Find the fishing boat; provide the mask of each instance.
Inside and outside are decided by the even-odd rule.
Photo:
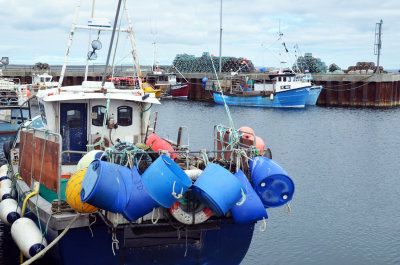
[[[249,127],[235,128],[228,111],[231,126],[214,125],[214,150],[192,150],[188,144],[182,144],[184,127],[179,127],[176,142],[159,137],[156,133],[157,113],[151,114],[151,106],[160,103],[153,93],[145,93],[138,77],[139,86],[134,89],[120,89],[115,87],[113,82],[106,82],[105,73],[101,82],[85,81],[79,86],[61,86],[75,29],[88,27],[78,25],[75,17],[70,35],[70,39],[58,87],[38,91],[37,95],[41,120],[45,128],[37,128],[28,124],[22,126],[8,156],[8,164],[0,167],[0,219],[11,227],[11,235],[25,258],[31,263],[45,254],[55,258],[58,264],[239,264],[246,254],[253,236],[255,222],[262,220],[264,225],[268,217],[266,209],[285,205],[292,200],[295,186],[284,169],[276,162],[260,137]],[[124,16],[129,24],[128,29],[118,29],[129,34],[134,52],[135,42],[126,1],[123,1]],[[141,68],[135,51],[133,57],[138,73]],[[119,0],[114,25],[115,29],[122,0]],[[111,40],[112,45],[115,30],[113,30]],[[95,30],[104,29],[96,25]],[[76,16],[80,13],[78,4]]]
[[[31,117],[30,110],[29,101],[27,101],[29,97],[29,90],[22,88],[18,81],[16,83],[13,79],[3,78],[1,70],[0,71],[0,135],[14,135],[17,131],[20,125]]]
[[[188,98],[189,87],[188,82],[184,83],[180,82],[177,82],[177,78],[175,73],[164,73],[160,71],[154,71],[146,75],[146,81],[150,84],[156,89],[162,90],[166,96],[170,96],[174,99],[180,99],[187,100]]]
[[[323,86],[316,86],[314,85],[310,87],[308,91],[309,92],[308,96],[306,100],[306,105],[316,105],[318,98],[323,88]]]
[[[268,73],[269,79],[261,81],[249,81],[245,76],[241,76],[247,79],[247,81],[241,85],[233,87],[231,81],[231,86],[226,88],[225,90],[219,90],[213,91],[213,98],[216,104],[224,104],[240,106],[261,107],[288,108],[301,108],[305,107],[306,102],[311,86],[311,82],[296,74],[290,71],[277,71],[279,72]]]
[[[189,83],[186,79],[173,64],[172,68],[176,70],[182,77],[187,82],[185,83],[181,82],[177,82],[177,77],[175,73],[170,73],[166,72],[160,68],[157,64],[156,57],[156,46],[157,44],[155,40],[152,44],[153,44],[153,63],[151,69],[151,71],[146,74],[146,81],[153,87],[158,90],[162,91],[162,98],[166,98],[179,99],[187,100],[189,91]]]
[[[48,72],[44,72],[42,73],[37,73],[32,76],[32,85],[31,83],[28,87],[33,95],[37,93],[38,90],[51,88],[58,87],[58,82],[54,81],[53,80],[53,76],[47,73]]]
[[[107,81],[110,81],[114,83],[115,88],[122,89],[137,89],[139,86],[138,78],[126,77],[111,77],[113,78],[108,78]],[[161,89],[156,89],[148,83],[144,82],[144,78],[143,78],[141,83],[143,91],[146,93],[153,93],[158,99],[161,95],[162,91]]]
[[[311,75],[307,69],[304,74],[302,73],[296,73],[300,80],[301,79],[305,81],[310,82],[311,86],[308,89],[308,96],[307,96],[305,104],[308,105],[316,105],[316,103],[321,92],[323,88],[323,86],[318,86],[313,84],[313,79]]]

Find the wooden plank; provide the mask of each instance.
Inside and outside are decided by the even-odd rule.
[[[31,186],[31,171],[32,151],[33,153],[32,144],[32,140],[33,136],[31,133],[27,133],[21,130],[20,135],[20,147],[19,151],[20,165],[19,163],[20,170],[19,174],[27,184],[29,186]]]
[[[40,182],[43,185],[57,193],[59,176],[59,143],[44,139],[40,137],[33,136],[33,133],[20,132],[20,158],[22,158],[21,164],[20,175],[29,186],[31,186],[31,180],[33,179]],[[42,159],[43,161],[43,169],[42,166]],[[25,136],[26,138],[26,144],[25,141]],[[45,152],[43,157],[44,150]]]

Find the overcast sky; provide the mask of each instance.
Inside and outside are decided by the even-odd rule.
[[[256,0],[251,1],[223,0],[223,15],[222,56],[247,57],[257,66],[279,66],[279,58],[280,44],[277,40],[279,25],[290,54],[288,61],[294,63],[294,45],[298,45],[300,53],[310,52],[328,65],[335,63],[343,69],[360,61],[377,62],[374,53],[375,24],[382,18],[383,28],[381,65],[386,69],[400,69],[400,0],[355,0],[318,1],[314,0],[291,1],[285,0],[276,1]],[[144,65],[153,64],[153,41],[157,43],[156,59],[162,64],[171,64],[176,54],[184,53],[200,56],[204,51],[219,56],[220,6],[220,1],[216,0],[127,0],[130,15],[132,20],[140,63]],[[62,64],[75,11],[77,0],[0,0],[0,56],[8,56],[11,64],[34,64],[38,62],[53,64]],[[76,33],[70,59],[71,64],[83,64],[87,53],[88,39],[87,32],[81,30]],[[118,0],[96,0],[95,17],[108,18],[113,23]],[[132,61],[130,57],[126,57],[130,50],[130,43],[125,34],[119,37],[118,51],[115,60],[118,64],[128,64]],[[111,33],[101,33],[99,39],[103,44],[103,48],[97,52],[99,58],[91,63],[100,64],[105,62]],[[90,15],[91,1],[83,1],[78,24],[86,24]]]

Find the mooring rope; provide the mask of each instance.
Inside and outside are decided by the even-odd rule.
[[[225,109],[227,113],[230,125],[231,129],[232,128],[234,136],[237,138],[238,138],[237,133],[235,129],[232,117],[228,106],[225,100],[225,99],[221,86],[219,78],[213,61],[212,58],[211,54],[209,54],[211,62],[213,67],[214,73],[215,73],[219,88],[219,89],[220,94],[221,92],[222,98],[224,102]]]

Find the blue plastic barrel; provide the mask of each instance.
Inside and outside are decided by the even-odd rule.
[[[261,200],[256,193],[247,178],[245,174],[240,170],[234,174],[244,187],[245,188],[246,198],[245,202],[240,206],[235,204],[231,209],[232,216],[236,223],[240,224],[244,224],[248,223],[255,222],[264,218],[268,218],[267,212]]]
[[[278,207],[284,205],[292,199],[295,188],[293,181],[289,177],[286,172],[277,162],[266,157],[257,157],[252,159],[249,163],[251,172],[252,184],[256,192],[262,201],[265,207]]]
[[[175,196],[185,193],[188,188],[193,184],[190,179],[187,175],[175,162],[165,155],[161,155],[150,165],[142,175],[142,180],[151,197],[160,205],[166,208],[170,208],[177,199]]]
[[[122,212],[127,205],[132,187],[132,177],[131,170],[127,167],[116,164],[103,161],[96,159],[89,166],[82,182],[82,186],[80,195],[81,197],[81,201],[111,212]]]
[[[133,167],[131,171],[132,175],[132,187],[128,203],[122,213],[124,217],[130,221],[135,221],[139,218],[151,212],[155,208],[159,207],[160,205],[152,199],[144,185],[141,177],[136,167]]]
[[[193,185],[192,190],[205,205],[218,215],[225,215],[235,204],[241,200],[242,196],[241,190],[244,188],[238,179],[230,172],[221,166],[210,162],[197,180]]]

